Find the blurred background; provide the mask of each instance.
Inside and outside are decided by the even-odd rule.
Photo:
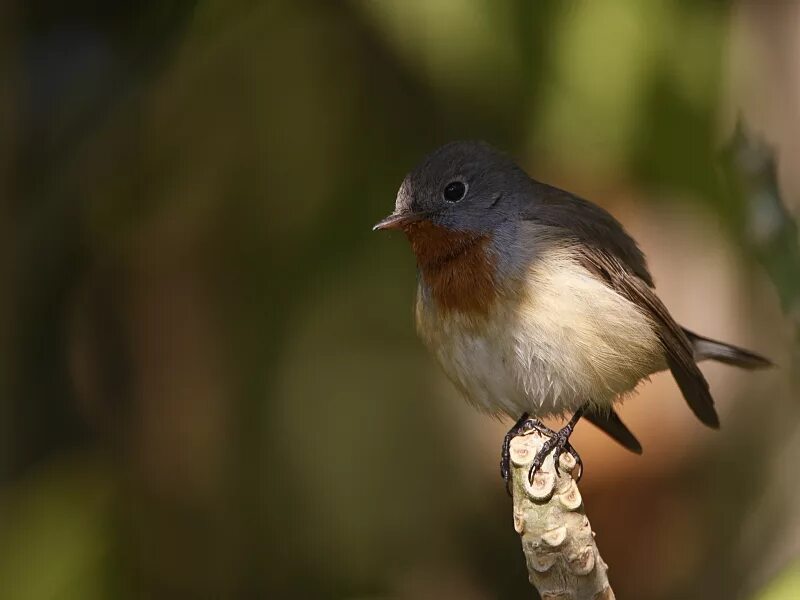
[[[646,448],[643,457],[631,455],[587,423],[572,438],[587,464],[581,490],[619,599],[800,598],[799,412],[796,340],[800,315],[800,264],[792,216],[800,211],[800,3],[791,1],[487,0],[156,0],[133,2],[6,0],[0,7],[0,599],[203,598],[481,599],[534,597],[498,468],[500,440],[510,424],[480,416],[459,399],[414,334],[415,264],[402,234],[374,235],[369,227],[391,210],[401,178],[426,152],[451,139],[482,138],[514,155],[531,175],[590,198],[612,211],[641,242],[666,305],[688,328],[766,353],[780,368],[756,374],[704,365],[724,423],[717,433],[696,422],[669,376],[657,375],[621,411]],[[722,150],[738,118],[775,150],[782,209],[770,178],[726,178]]]

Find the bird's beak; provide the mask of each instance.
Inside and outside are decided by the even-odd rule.
[[[428,217],[430,213],[428,212],[405,212],[403,213],[395,213],[391,214],[377,223],[373,228],[373,231],[392,229],[401,229],[407,225],[424,219]]]

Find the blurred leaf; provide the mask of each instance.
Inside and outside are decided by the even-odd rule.
[[[0,578],[3,600],[88,600],[108,598],[109,510],[110,486],[105,474],[95,463],[82,457],[59,460],[35,471],[25,480],[12,487],[6,487],[0,501],[0,514],[2,518],[0,529]]]
[[[797,600],[800,596],[800,559],[785,569],[763,592],[754,596],[754,600]]]

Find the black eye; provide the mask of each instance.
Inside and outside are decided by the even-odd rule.
[[[467,189],[466,185],[460,181],[453,181],[444,188],[443,195],[446,200],[450,202],[456,202],[460,200],[465,196]]]

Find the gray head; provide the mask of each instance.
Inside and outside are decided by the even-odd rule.
[[[394,212],[376,225],[375,229],[403,228],[414,221],[427,220],[437,225],[458,231],[489,232],[517,212],[519,197],[526,195],[532,183],[526,174],[508,157],[484,142],[470,141],[458,141],[442,146],[424,158],[420,164],[406,176],[398,192]]]

